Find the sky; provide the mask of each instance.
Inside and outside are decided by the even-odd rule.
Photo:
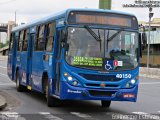
[[[68,8],[98,8],[99,4],[99,0],[0,0],[0,23],[5,23],[8,21],[14,21],[15,19],[15,10],[17,15],[16,19],[18,24],[30,22],[33,20],[44,17],[57,12],[62,11]],[[136,15],[139,21],[148,21],[148,9],[146,8],[124,8],[123,9],[122,4],[130,3],[134,3],[135,0],[112,0],[112,10],[116,10],[126,12],[128,12]],[[154,17],[159,18],[160,18],[160,8],[155,8],[153,9],[154,15]],[[7,35],[3,34],[2,37],[6,36]],[[156,0],[159,1],[160,1],[160,0]]]

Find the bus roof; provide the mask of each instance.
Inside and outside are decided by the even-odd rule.
[[[52,14],[46,17],[39,19],[35,20],[32,22],[30,22],[26,24],[21,25],[17,27],[14,27],[12,30],[12,32],[16,32],[16,31],[24,29],[29,27],[33,27],[37,25],[42,24],[46,22],[48,22],[52,20],[60,19],[61,18],[65,18],[68,14],[69,13],[72,11],[84,11],[88,12],[86,11],[91,12],[99,12],[112,13],[124,15],[131,16],[136,16],[133,14],[127,13],[119,11],[112,10],[96,9],[90,9],[86,8],[88,9],[68,9],[64,11],[60,12],[56,14]]]

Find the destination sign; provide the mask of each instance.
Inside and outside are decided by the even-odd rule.
[[[84,57],[74,56],[73,65],[83,66],[87,66],[98,67],[102,67],[103,66],[103,62],[102,58],[86,57]]]
[[[129,16],[122,15],[118,14],[105,13],[87,12],[72,12],[69,14],[68,23],[71,24],[90,24],[103,25],[114,26],[129,27],[131,28],[133,24],[131,23],[137,23],[136,18]]]
[[[123,18],[112,17],[106,16],[100,16],[86,15],[78,15],[80,14],[76,15],[76,22],[79,23],[87,23],[92,24],[92,23],[96,24],[111,25],[123,26],[127,27],[131,27],[131,19]]]

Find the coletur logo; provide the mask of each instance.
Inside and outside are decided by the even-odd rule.
[[[100,86],[101,88],[105,88],[106,84],[105,86],[105,83],[101,83]]]

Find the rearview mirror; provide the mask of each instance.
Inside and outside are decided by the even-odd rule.
[[[141,49],[144,50],[147,46],[147,37],[146,33],[139,33],[139,44],[141,44]]]
[[[147,36],[145,32],[141,33],[139,33],[139,39],[140,53],[141,58],[142,56],[142,50],[144,50],[147,46]]]
[[[140,54],[141,59],[142,57],[142,35],[143,34],[139,33],[139,44]]]
[[[146,33],[142,33],[142,50],[144,50],[147,46],[147,37]]]
[[[66,43],[65,48],[66,51],[70,50],[69,49],[69,45],[70,44]]]
[[[66,37],[66,31],[65,30],[61,30],[61,42],[65,43]]]

